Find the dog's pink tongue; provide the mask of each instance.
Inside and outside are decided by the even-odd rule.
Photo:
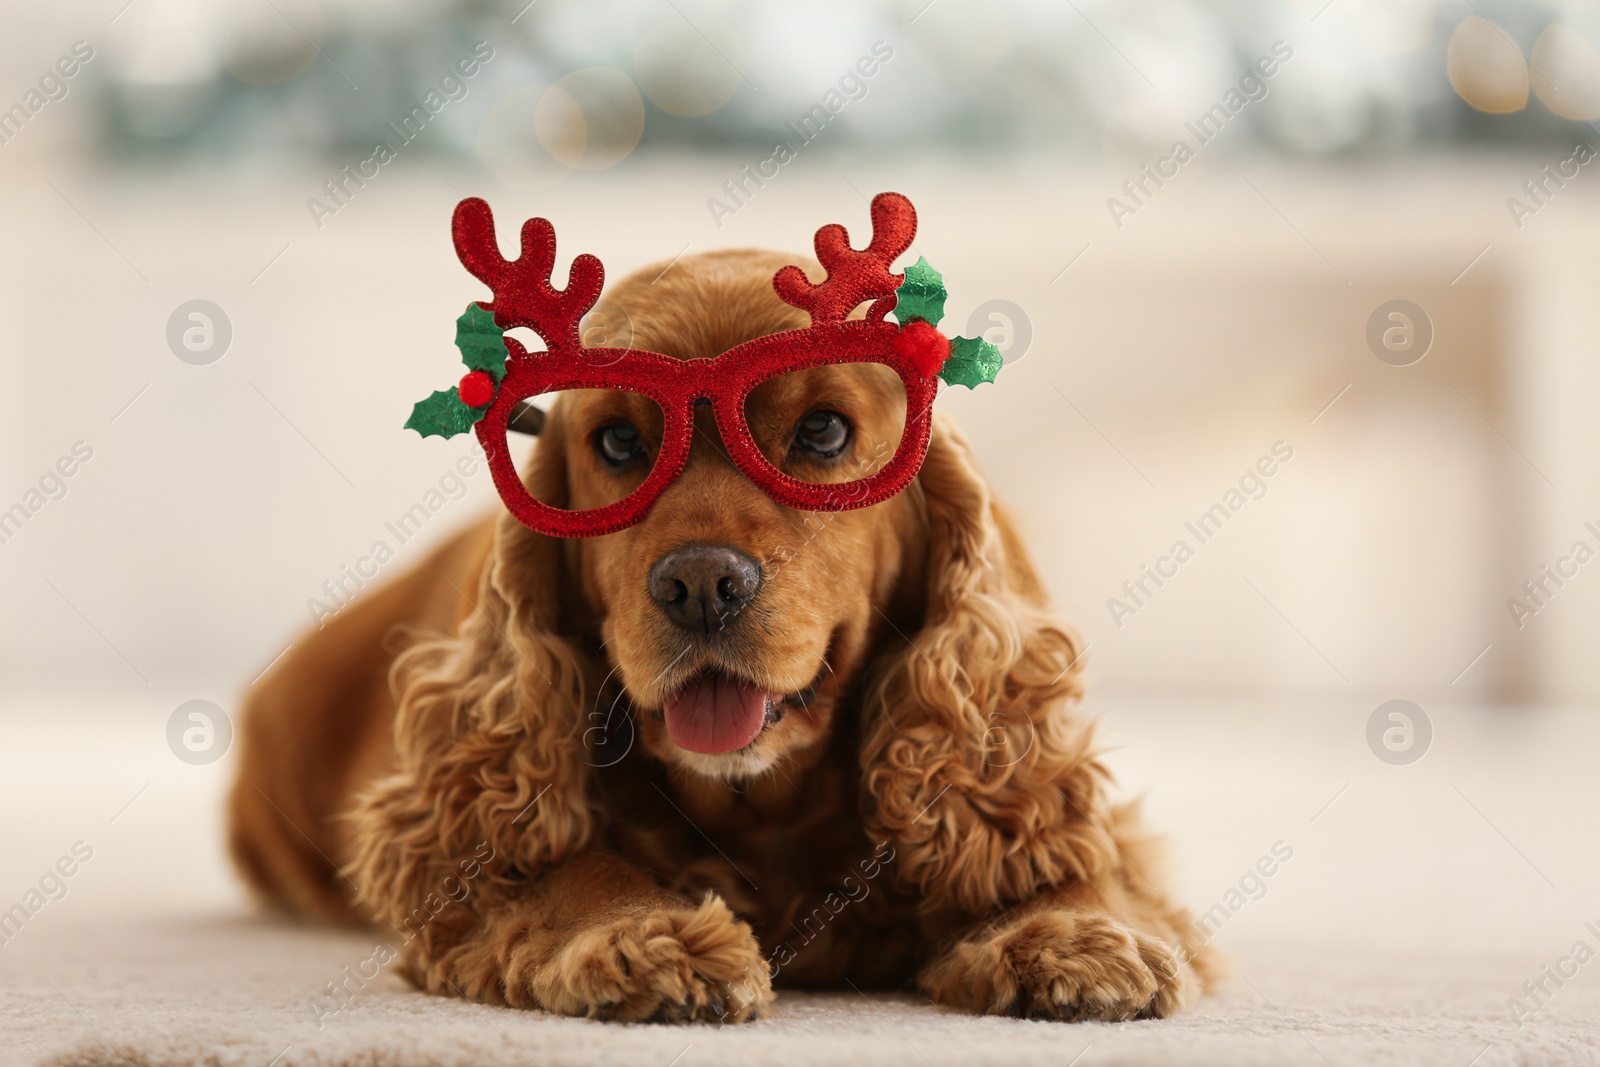
[[[748,681],[717,672],[709,672],[698,676],[682,688],[666,695],[664,709],[667,732],[673,743],[686,750],[706,754],[717,754],[744,748],[758,736],[764,724],[769,694]]]

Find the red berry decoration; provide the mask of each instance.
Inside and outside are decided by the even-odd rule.
[[[490,403],[493,398],[495,384],[493,378],[485,371],[475,370],[469,372],[460,379],[457,389],[461,402],[470,407],[481,407]]]
[[[895,338],[895,349],[903,357],[907,359],[924,375],[931,376],[937,373],[944,364],[950,353],[950,341],[933,326],[924,320],[917,319],[902,327]]]

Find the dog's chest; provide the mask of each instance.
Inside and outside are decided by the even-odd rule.
[[[618,849],[672,887],[694,899],[709,890],[721,896],[755,930],[777,982],[787,985],[835,985],[848,978],[864,988],[897,986],[913,972],[922,944],[910,898],[894,887],[894,850],[873,845],[862,829],[858,798],[850,779],[825,773],[809,775],[800,787],[787,791],[738,790],[717,782],[669,783],[665,776],[629,798],[612,796],[612,831]]]

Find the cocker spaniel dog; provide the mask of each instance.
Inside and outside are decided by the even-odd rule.
[[[1075,1020],[1167,1017],[1207,989],[1219,967],[1200,932],[1160,885],[1160,853],[1130,806],[1114,804],[1088,725],[1071,710],[1081,691],[1079,638],[1050,614],[1034,568],[957,426],[936,413],[922,469],[904,492],[863,508],[816,514],[778,504],[736,469],[709,408],[699,406],[686,468],[640,522],[605,536],[561,539],[534,532],[505,512],[455,534],[399,578],[364,595],[295,645],[250,693],[240,728],[239,773],[229,804],[230,850],[242,875],[265,902],[308,916],[374,924],[393,947],[401,973],[427,991],[552,1012],[620,1020],[745,1021],[773,1005],[776,987],[919,989],[937,1003],[966,1011]],[[688,256],[629,276],[595,307],[612,322],[631,321],[635,346],[685,361],[710,358],[748,340],[805,325],[805,315],[774,292],[774,273],[795,259],[752,250]],[[572,510],[602,507],[630,492],[628,466],[646,455],[661,427],[614,389],[564,391],[551,408],[522,480],[535,499]],[[870,364],[827,366],[750,393],[747,425],[774,462],[819,466],[848,459],[903,413]]]

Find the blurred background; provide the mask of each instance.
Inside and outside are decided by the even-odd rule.
[[[453,258],[447,218],[459,196],[488,196],[504,223],[538,213],[556,220],[563,255],[599,253],[613,277],[686,253],[750,244],[804,252],[817,225],[835,219],[865,233],[867,197],[886,187],[908,192],[924,215],[918,248],[947,275],[951,332],[972,326],[1003,345],[1010,367],[998,386],[941,397],[973,433],[991,478],[1022,520],[1058,602],[1088,637],[1092,677],[1110,691],[1188,695],[1328,694],[1520,703],[1600,697],[1600,659],[1590,655],[1600,588],[1570,556],[1577,540],[1600,551],[1600,460],[1593,421],[1597,187],[1589,166],[1600,108],[1600,4],[1586,2],[1016,3],[364,2],[360,0],[117,0],[97,5],[12,5],[0,50],[0,162],[6,418],[0,426],[0,508],[23,507],[0,527],[0,659],[8,685],[235,695],[314,617],[309,605],[445,472],[464,446],[401,432],[407,409],[453,366],[452,319],[480,290]],[[387,568],[402,569],[432,540],[497,503],[481,474]],[[1275,445],[1294,456],[1258,488],[1227,494]],[[1221,533],[1203,544],[1183,524],[1241,498]],[[1161,563],[1185,539],[1194,559]]]
[[[949,333],[985,333],[1007,356],[998,384],[942,391],[1019,522],[1060,609],[1088,640],[1089,713],[1106,714],[1114,765],[1181,841],[1186,897],[1203,909],[1279,836],[1317,846],[1229,936],[1320,933],[1455,944],[1463,930],[1513,943],[1528,974],[1567,938],[1567,913],[1536,894],[1600,886],[1600,866],[1553,813],[1593,811],[1593,707],[1600,698],[1600,360],[1600,2],[1468,0],[1071,0],[751,0],[112,0],[50,5],[8,2],[0,42],[0,738],[0,775],[18,812],[2,833],[9,902],[75,837],[106,838],[105,857],[73,892],[177,906],[238,896],[218,846],[227,738],[192,760],[171,730],[188,700],[234,714],[245,687],[343,595],[329,590],[382,540],[397,574],[452,529],[501,506],[485,473],[454,479],[468,445],[401,430],[413,402],[455,379],[454,317],[484,290],[455,261],[448,219],[461,196],[486,196],[508,242],[516,220],[545,215],[560,234],[558,278],[577,252],[599,254],[613,278],[687,254],[747,245],[806,253],[817,226],[839,220],[862,242],[871,194],[902,190],[922,216],[916,248],[945,274]],[[1372,738],[1373,710],[1401,698],[1433,718],[1408,771]],[[430,518],[403,544],[388,525],[420,503]]]

